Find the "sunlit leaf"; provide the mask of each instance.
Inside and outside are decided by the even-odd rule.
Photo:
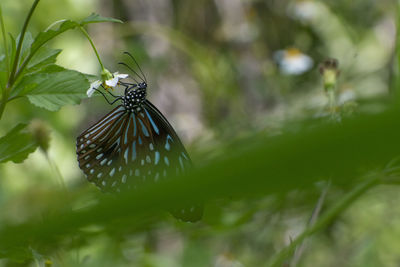
[[[103,17],[97,14],[93,13],[92,14],[81,21],[80,24],[83,25],[91,23],[109,22],[123,23],[121,20],[109,17]]]
[[[30,133],[24,131],[27,125],[25,124],[19,124],[4,136],[0,138],[0,163],[6,162],[8,161],[12,161],[16,163],[20,163],[27,158],[29,154],[35,151],[38,145],[33,139]]]
[[[121,24],[121,21],[116,19],[103,17],[93,13],[91,15],[79,22],[69,20],[65,20],[57,29],[50,29],[44,32],[40,32],[36,37],[31,47],[31,53],[36,51],[44,44],[58,35],[68,30],[91,23],[110,22],[120,22]]]
[[[50,29],[44,32],[40,32],[36,37],[30,49],[31,53],[36,51],[38,49],[44,44],[56,36],[66,31],[74,28],[80,25],[79,24],[79,23],[70,20],[66,20],[56,30]]]

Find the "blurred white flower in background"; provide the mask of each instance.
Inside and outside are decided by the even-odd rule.
[[[293,5],[289,6],[289,15],[300,20],[311,20],[318,12],[318,8],[317,4],[313,1],[305,0],[297,0]]]
[[[299,75],[309,70],[313,65],[313,60],[307,55],[302,52],[296,48],[291,48],[284,50],[280,50],[274,53],[274,58],[277,62],[279,66],[281,71],[285,74],[292,75]]]

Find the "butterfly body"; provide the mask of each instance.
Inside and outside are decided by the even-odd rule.
[[[156,183],[162,179],[180,174],[192,165],[190,158],[178,136],[167,120],[153,104],[146,99],[147,83],[122,83],[125,87],[124,96],[113,96],[122,103],[77,137],[77,154],[79,166],[85,174],[88,180],[106,192],[118,192],[122,190],[138,189],[143,185],[149,183]],[[172,212],[174,216],[185,221],[198,221],[202,215],[202,207],[198,205],[191,205]]]
[[[121,97],[124,106],[128,111],[133,112],[139,112],[141,109],[141,107],[146,99],[147,91],[147,83],[143,82],[138,84],[133,84],[129,87],[126,87],[125,91],[125,95]]]

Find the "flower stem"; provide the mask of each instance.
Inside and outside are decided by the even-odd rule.
[[[327,91],[327,92],[329,104],[329,111],[332,116],[336,111],[336,96],[335,92],[333,88],[332,88]]]
[[[14,76],[16,72],[20,54],[21,53],[22,45],[26,31],[29,21],[36,7],[40,0],[35,0],[25,20],[23,27],[21,31],[20,37],[19,39],[15,57],[11,71],[9,78],[8,85],[7,83],[7,88],[11,88],[15,80]]]
[[[83,33],[90,43],[95,53],[101,67],[102,71],[106,70],[105,69],[103,65],[99,55],[96,49],[94,44],[86,30],[81,26],[79,28],[81,31]]]

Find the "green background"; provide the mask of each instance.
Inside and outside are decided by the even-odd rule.
[[[26,97],[8,103],[0,123],[0,136],[4,135],[19,123],[29,123],[28,129],[40,129],[49,134],[50,142],[47,152],[38,149],[21,164],[10,162],[0,164],[0,266],[219,266],[266,266],[275,260],[293,264],[293,254],[278,254],[304,231],[321,195],[326,192],[315,233],[309,233],[297,266],[398,266],[400,261],[400,220],[398,179],[399,123],[400,113],[397,108],[398,69],[396,36],[398,2],[386,0],[332,1],[169,0],[133,1],[115,1],[41,0],[27,29],[34,36],[59,19],[81,20],[93,13],[122,20],[123,24],[107,22],[87,25],[87,29],[107,70],[128,73],[118,62],[128,60],[122,53],[127,50],[137,59],[148,80],[148,98],[160,109],[177,131],[197,168],[188,174],[194,180],[189,183],[182,177],[135,194],[128,194],[117,198],[102,194],[94,185],[87,182],[76,161],[75,137],[112,109],[101,96],[85,99],[78,105],[66,105],[55,113],[33,105]],[[77,29],[64,33],[48,43],[48,47],[63,50],[56,60],[58,65],[99,77],[100,67],[88,41]],[[5,30],[16,38],[33,1],[1,0]],[[192,199],[206,201],[204,220],[194,224],[177,221],[161,208]],[[328,58],[338,59],[340,72],[336,86],[337,106],[334,115],[330,113],[319,65]],[[285,74],[277,57],[277,51],[288,51],[293,48],[310,57],[314,64],[302,74]],[[84,94],[88,88],[74,88]],[[40,131],[39,137],[48,137]]]

